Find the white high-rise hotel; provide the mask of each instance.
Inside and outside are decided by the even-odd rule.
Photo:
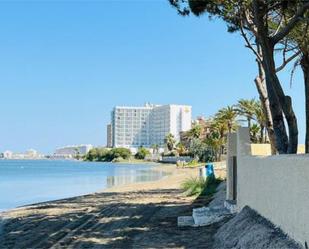
[[[180,132],[191,129],[191,121],[192,117],[191,106],[181,105],[153,105],[147,104],[142,107],[133,107],[117,106],[113,109],[111,117],[111,122],[112,130],[111,128],[112,146],[116,147],[137,148],[141,146],[150,147],[155,144],[159,145],[160,147],[164,147],[164,140],[166,135],[170,133],[174,135],[178,142],[180,138]]]

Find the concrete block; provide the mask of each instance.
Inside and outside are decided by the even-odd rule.
[[[242,156],[246,156],[251,155],[251,146],[250,137],[249,128],[245,127],[239,127],[238,131],[237,132],[237,157]]]
[[[177,223],[178,227],[193,226],[194,226],[194,220],[192,216],[180,216],[179,218],[178,216]]]

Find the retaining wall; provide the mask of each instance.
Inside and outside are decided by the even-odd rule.
[[[309,242],[309,155],[286,155],[264,156],[252,156],[250,150],[248,150],[249,140],[249,134],[247,128],[240,128],[237,135],[237,203],[238,209],[242,209],[246,204],[279,227],[292,238],[303,245]]]

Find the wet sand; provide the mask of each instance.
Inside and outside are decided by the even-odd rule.
[[[170,173],[170,175],[158,181],[132,184],[112,188],[93,194],[37,204],[11,210],[1,214],[4,223],[0,239],[0,248],[90,248],[210,248],[213,235],[221,224],[199,228],[177,228],[177,217],[183,215],[190,215],[193,207],[198,207],[206,204],[211,200],[203,197],[196,200],[191,197],[186,197],[180,189],[180,185],[186,178],[198,176],[198,169],[178,169],[174,166],[159,166],[158,168]]]

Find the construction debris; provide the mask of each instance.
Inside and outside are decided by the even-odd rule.
[[[188,226],[196,227],[201,226],[206,226],[222,220],[226,217],[230,215],[230,213],[227,209],[219,207],[210,208],[208,207],[201,207],[203,208],[199,208],[193,209],[192,216],[182,216],[178,217],[178,225],[179,227]]]

